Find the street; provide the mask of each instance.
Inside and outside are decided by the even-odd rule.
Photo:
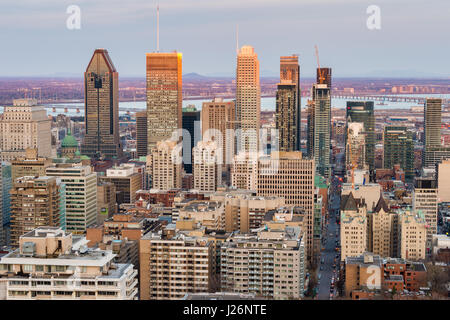
[[[329,216],[327,225],[325,226],[326,234],[323,245],[324,249],[321,253],[318,270],[319,283],[318,284],[318,300],[327,300],[331,298],[330,295],[332,293],[334,298],[336,291],[335,286],[332,287],[332,279],[333,277],[335,282],[337,280],[340,256],[335,260],[337,254],[336,247],[336,241],[340,242],[339,231],[339,226],[336,222],[336,214],[339,214],[340,198],[338,191],[339,180],[337,178],[333,177],[330,195]]]

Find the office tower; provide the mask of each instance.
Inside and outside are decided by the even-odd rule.
[[[442,109],[442,99],[433,99],[427,98],[424,107],[424,145],[425,149],[430,146],[441,146],[441,127],[442,121],[441,117]]]
[[[279,300],[292,299],[301,299],[305,290],[306,260],[306,249],[305,232],[299,227],[286,226],[282,229],[273,229],[267,228],[254,234],[246,234],[234,233],[225,241],[221,244],[220,261],[221,290],[225,292],[250,293],[262,298]],[[249,266],[242,269],[242,265]]]
[[[193,163],[193,157],[192,150],[197,144],[201,140],[200,129],[200,118],[201,112],[196,109],[194,105],[182,109],[182,129],[189,131],[190,139],[183,140],[183,155],[184,159],[183,163],[184,169],[186,173],[192,173]]]
[[[256,153],[250,153],[242,152],[234,156],[231,168],[231,185],[239,189],[250,190],[256,190],[257,176],[257,167],[258,157]]]
[[[97,185],[97,224],[103,224],[104,221],[109,218],[116,213],[116,189],[115,185],[111,182],[99,181]]]
[[[423,160],[422,167],[434,167],[441,162],[446,159],[450,159],[450,147],[446,146],[429,146],[423,149]]]
[[[364,124],[365,145],[366,147],[365,159],[366,163],[371,171],[375,169],[375,126],[374,105],[373,101],[347,101],[347,107],[346,112],[347,126],[352,122],[360,122]]]
[[[327,178],[330,176],[331,172],[330,160],[331,154],[330,150],[331,146],[331,92],[331,88],[326,84],[313,84],[312,91],[312,99],[314,106],[313,131],[314,129],[313,151],[316,167],[316,171],[321,175]]]
[[[216,98],[209,102],[204,102],[202,106],[201,117],[202,136],[204,140],[207,140],[214,137],[213,133],[214,129],[219,131],[222,136],[222,141],[221,146],[217,140],[219,146],[223,151],[223,163],[226,165],[230,165],[233,159],[235,148],[234,133],[236,116],[235,115],[235,105],[234,101],[224,102],[222,98]],[[208,131],[211,132],[207,137],[206,134]]]
[[[212,272],[214,263],[213,256],[214,245],[204,237],[194,236],[188,237],[179,232],[175,233],[175,229],[165,230],[159,233],[149,232],[139,240],[140,270],[140,300],[177,300],[183,298],[186,293],[205,292],[209,292],[213,286],[212,281]],[[168,274],[169,266],[171,271]],[[170,251],[170,257],[167,255]]]
[[[146,83],[147,105],[147,129],[148,155],[159,141],[170,139],[175,131],[182,128],[182,54],[177,52],[169,53],[157,53],[146,53]]]
[[[332,84],[332,69],[330,68],[317,68],[316,71],[316,83],[319,84],[326,84],[329,89],[331,90]]]
[[[177,148],[177,143],[174,141],[158,141],[156,147],[152,149],[151,156],[152,188],[166,191],[167,190],[175,188],[181,188],[182,179],[181,175],[182,173],[181,150]]]
[[[136,112],[136,142],[137,156],[140,157],[145,156],[148,154],[147,149],[148,142],[147,133],[148,129],[147,128],[147,114],[146,110],[141,112]]]
[[[257,166],[257,182],[256,184],[258,196],[277,196],[284,197],[286,205],[292,205],[301,207],[305,213],[304,226],[305,224],[307,254],[309,259],[313,258],[315,255],[313,248],[313,226],[314,204],[314,191],[315,163],[313,159],[302,159],[302,152],[272,152],[270,156],[264,156],[259,158]]]
[[[346,170],[363,169],[366,167],[366,149],[364,129],[364,124],[360,122],[352,122],[348,124],[347,132],[346,151]]]
[[[40,227],[20,237],[18,249],[0,258],[0,279],[6,281],[8,289],[6,293],[6,300],[110,300],[137,300],[137,272],[131,264],[117,264],[113,262],[115,254],[110,251],[87,249],[85,238],[75,240],[71,234],[57,227]]]
[[[298,86],[289,80],[283,80],[277,85],[276,102],[276,129],[278,130],[279,148],[280,151],[300,151],[299,148],[300,133],[299,108],[297,101],[298,97]]]
[[[5,106],[3,116],[0,120],[0,161],[11,161],[20,156],[24,156],[26,148],[34,148],[38,149],[38,155],[42,157],[51,157],[51,119],[48,117],[45,108],[37,105],[37,101],[33,99],[17,99],[13,101],[13,106]]]
[[[118,158],[122,157],[123,147],[120,140],[119,129],[119,109],[118,111],[119,95],[118,74],[106,49],[96,49],[92,57],[84,74],[85,98],[85,135],[81,150],[82,154],[96,159],[100,157],[109,158]]]
[[[230,191],[219,191],[209,195],[210,199],[224,203],[225,207],[225,232],[233,232],[238,230],[243,233],[249,233],[252,229],[256,229],[262,227],[266,215],[269,211],[284,207],[285,203],[284,198],[280,197],[270,197],[252,196],[253,192],[246,192],[242,190],[234,190]]]
[[[38,227],[48,226],[55,227],[61,227],[60,210],[60,187],[61,183],[58,178],[44,176],[36,178],[29,176],[19,178],[13,182],[13,186],[10,192],[11,198],[11,245],[15,247],[19,246],[19,238],[23,235],[33,230]]]
[[[48,167],[46,170],[46,175],[59,177],[65,185],[66,191],[66,230],[76,235],[83,234],[88,226],[96,222],[97,218],[97,174],[93,170],[91,166],[83,166],[67,164],[57,164],[57,167]]]
[[[237,145],[238,151],[259,152],[259,139],[260,117],[260,96],[259,61],[253,47],[249,46],[243,46],[239,51],[237,56],[236,87],[236,116],[237,126],[242,130],[237,136]]]
[[[400,164],[400,167],[404,170],[406,179],[409,180],[413,179],[414,175],[414,146],[412,138],[412,132],[408,131],[405,126],[386,126],[384,132],[384,168],[393,168],[395,164]]]
[[[11,171],[11,164],[7,162],[0,162],[0,218],[0,246],[8,245],[10,241],[10,192],[12,186]]]
[[[106,176],[100,176],[99,179],[102,182],[110,182],[115,185],[116,203],[119,205],[123,203],[134,204],[136,200],[136,192],[142,189],[142,173],[137,172],[137,168],[132,164],[123,164],[120,166],[114,167],[106,170]]]
[[[222,150],[219,149],[215,141],[199,141],[197,145],[193,149],[194,166],[193,170],[194,178],[194,189],[198,190],[201,192],[212,192],[216,191],[218,186],[222,185]]]
[[[280,84],[287,83],[291,84],[286,87],[279,88],[280,92],[280,109],[286,117],[286,111],[290,110],[291,112],[289,121],[285,117],[283,122],[289,126],[286,127],[291,128],[288,124],[292,125],[293,136],[291,138],[294,143],[294,149],[289,148],[285,150],[279,149],[282,151],[300,151],[301,147],[301,103],[300,80],[300,69],[297,55],[290,56],[284,56],[280,57]],[[291,96],[291,91],[294,91],[294,96]],[[282,140],[282,138],[280,141],[280,149]],[[295,88],[291,88],[293,84]]]
[[[363,254],[367,249],[367,206],[363,199],[354,197],[352,192],[351,194],[342,196],[340,212],[340,230],[341,254],[341,261],[345,261],[347,257],[354,257]]]
[[[401,240],[400,247],[400,255],[402,259],[417,260],[421,260],[425,259],[426,255],[427,229],[427,223],[422,213],[411,211],[404,211],[399,213],[400,236]]]
[[[46,168],[52,165],[52,160],[48,158],[38,156],[38,149],[29,148],[25,150],[25,155],[17,158],[11,161],[11,167],[12,181],[20,177],[27,176],[44,176]]]
[[[444,202],[450,202],[450,159],[447,159],[438,164],[437,171],[437,177],[438,197],[438,201],[439,203]]]
[[[427,224],[427,249],[431,251],[432,238],[433,234],[437,234],[438,206],[438,190],[435,178],[415,178],[414,188],[412,197],[413,203],[413,211],[417,213],[421,212],[423,215]]]

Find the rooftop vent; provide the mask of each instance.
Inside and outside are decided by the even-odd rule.
[[[24,242],[22,246],[22,251],[23,255],[29,256],[33,256],[35,254],[36,250],[36,246],[34,242]]]

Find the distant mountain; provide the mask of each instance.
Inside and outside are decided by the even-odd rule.
[[[209,78],[209,77],[201,75],[197,73],[188,73],[183,75],[183,79],[192,80],[205,80]]]

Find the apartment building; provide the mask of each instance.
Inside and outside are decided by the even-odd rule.
[[[341,245],[341,261],[345,261],[347,257],[354,257],[363,254],[367,249],[367,207],[363,199],[355,199],[352,192],[348,195],[343,195],[341,199],[340,235]]]
[[[181,149],[174,149],[177,147],[177,143],[173,141],[160,141],[156,143],[156,147],[152,149],[151,154],[152,189],[167,190],[175,188],[181,188],[182,178],[182,166]]]
[[[11,246],[18,247],[20,237],[38,227],[45,226],[60,227],[65,228],[65,202],[64,195],[65,187],[58,178],[45,176],[37,177],[26,176],[16,179],[10,192],[11,200]]]
[[[158,233],[149,232],[139,240],[140,267],[140,300],[177,300],[182,298],[188,293],[203,293],[212,291],[213,266],[215,262],[214,255],[214,244],[206,238],[201,236],[190,236],[186,235],[181,231],[177,231],[175,224],[169,224],[162,232]]]
[[[239,189],[252,190],[256,190],[257,178],[257,170],[258,158],[257,153],[240,152],[240,153],[234,156],[231,168],[231,185]]]
[[[432,242],[432,238],[433,234],[437,234],[438,205],[438,190],[435,178],[415,178],[415,186],[413,192],[413,211],[423,213],[427,224],[427,250],[431,250]]]
[[[220,149],[215,141],[199,141],[197,145],[193,149],[193,157],[194,161],[193,165],[194,189],[198,190],[201,192],[212,192],[216,191],[218,186],[222,185],[222,168],[223,162],[221,149]]]
[[[403,211],[399,213],[399,221],[401,233],[400,235],[401,239],[400,247],[401,247],[400,254],[401,258],[415,261],[425,259],[426,255],[427,229],[427,223],[423,214],[419,212],[409,211]]]
[[[300,227],[286,226],[283,230],[261,229],[255,234],[249,234],[233,233],[221,246],[221,291],[226,292],[253,294],[259,298],[280,299],[302,299],[305,290],[306,260],[306,247],[304,233]]]
[[[197,200],[189,201],[189,202],[179,209],[178,216],[178,220],[187,219],[192,219],[200,223],[209,230],[225,230],[225,207],[223,203],[218,201]]]
[[[12,181],[20,177],[27,176],[44,176],[47,167],[51,166],[52,162],[50,158],[40,157],[38,155],[38,150],[35,148],[27,148],[25,151],[25,155],[17,158],[11,161]]]
[[[2,289],[7,300],[136,300],[138,288],[137,272],[131,264],[113,264],[114,255],[111,251],[95,250],[87,249],[85,238],[77,238],[57,227],[40,227],[20,237],[18,249],[0,258],[0,277],[7,283]]]

